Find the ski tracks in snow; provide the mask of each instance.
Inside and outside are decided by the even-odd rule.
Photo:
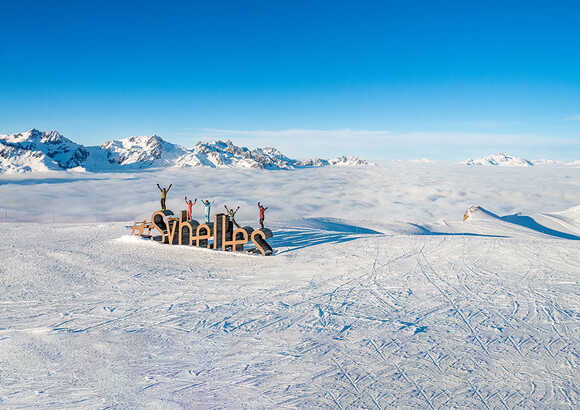
[[[131,244],[118,245],[109,240],[119,233],[109,226],[87,235],[55,225],[53,235],[65,242],[36,250],[14,252],[10,267],[23,266],[21,277],[11,279],[11,291],[6,290],[1,302],[0,337],[0,399],[16,407],[36,402],[46,406],[124,407],[128,404],[153,407],[354,408],[517,408],[522,407],[573,408],[579,405],[578,369],[580,305],[578,284],[580,251],[567,241],[479,237],[421,236],[365,236],[342,243],[326,243],[289,251],[272,258],[240,258],[233,255],[162,246]],[[39,391],[32,399],[26,391]]]

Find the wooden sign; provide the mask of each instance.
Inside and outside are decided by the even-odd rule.
[[[186,220],[186,211],[181,211],[178,218],[173,217],[173,212],[169,210],[155,211],[151,217],[151,221],[135,221],[132,227],[131,234],[168,244],[195,246],[224,251],[244,251],[244,245],[251,242],[256,246],[255,251],[265,256],[272,255],[273,251],[266,239],[273,237],[272,231],[266,228],[255,230],[249,227],[233,229],[233,225],[223,213],[214,215],[214,222],[200,224],[197,220]],[[156,231],[157,235],[151,235],[152,230]]]

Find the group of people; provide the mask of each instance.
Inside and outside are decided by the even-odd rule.
[[[209,224],[210,218],[211,208],[215,201],[212,201],[200,199],[205,208],[205,222]],[[168,188],[161,188],[158,183],[157,186],[161,193],[161,209],[163,212],[166,208],[166,200],[167,194],[172,186],[171,183]],[[235,220],[235,215],[239,209],[239,205],[234,212],[233,208],[229,208],[224,204],[229,221],[234,224],[238,229],[240,226]],[[185,201],[187,208],[187,219],[192,220],[192,207],[197,203],[197,199],[194,199],[194,201],[188,200],[187,196],[185,196]],[[259,222],[262,230],[264,228],[264,222],[265,212],[268,208],[262,206],[258,201],[259,217]]]

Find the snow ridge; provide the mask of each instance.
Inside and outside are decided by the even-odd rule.
[[[33,129],[27,132],[9,135],[0,135],[0,173],[38,172],[56,170],[78,170],[103,171],[119,169],[129,169],[179,167],[246,168],[279,169],[291,169],[305,167],[330,166],[350,166],[375,165],[365,160],[355,157],[341,157],[329,160],[317,158],[305,161],[301,161],[289,158],[273,147],[257,148],[253,150],[235,145],[230,141],[199,142],[191,149],[165,141],[159,136],[138,136],[117,140],[108,141],[100,146],[85,147],[66,138],[56,131],[45,132]]]

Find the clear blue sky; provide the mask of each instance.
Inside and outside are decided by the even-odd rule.
[[[127,136],[157,134],[169,141],[191,147],[197,140],[230,137],[234,142],[251,147],[272,145],[295,157],[332,156],[342,153],[377,159],[428,157],[443,160],[460,160],[501,151],[535,160],[542,157],[580,161],[580,4],[576,1],[327,1],[143,1],[0,1],[0,133],[14,133],[34,128],[58,131],[77,142],[90,146]]]

